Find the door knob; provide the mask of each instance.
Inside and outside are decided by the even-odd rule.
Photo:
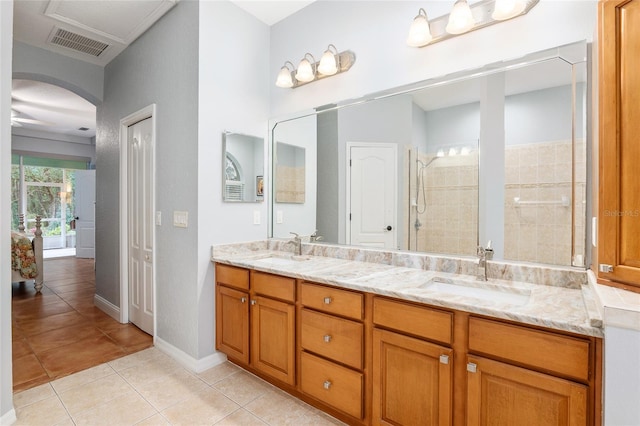
[[[385,229],[388,231],[391,231],[392,230],[392,226],[388,225]]]

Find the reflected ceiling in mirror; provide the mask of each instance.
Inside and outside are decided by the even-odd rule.
[[[585,266],[586,217],[589,204],[586,174],[587,132],[586,42],[537,53],[523,58],[383,92],[353,101],[340,102],[299,118],[272,123],[272,143],[307,122],[307,140],[315,139],[315,150],[307,150],[306,166],[317,166],[316,180],[305,183],[308,195],[317,189],[317,196],[307,201],[314,214],[290,217],[278,215],[278,207],[273,205],[272,237],[288,238],[291,231],[310,236],[316,229],[328,243],[347,244],[352,242],[353,200],[365,196],[367,205],[378,199],[383,206],[385,192],[377,189],[352,193],[353,163],[348,147],[355,143],[397,145],[395,222],[389,225],[397,232],[390,248],[453,255],[475,255],[476,247],[492,241],[496,259],[579,266]],[[376,230],[383,225],[371,219],[359,218],[358,223]]]

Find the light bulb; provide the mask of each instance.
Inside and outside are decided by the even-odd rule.
[[[429,23],[424,9],[420,9],[419,13],[414,19],[411,25],[410,29],[409,34],[406,41],[407,45],[414,47],[421,47],[427,45],[433,39],[430,29]]]
[[[451,34],[461,34],[470,30],[475,24],[470,8],[466,0],[457,0],[450,14],[448,23],[446,27],[446,31]]]
[[[314,80],[315,76],[311,63],[304,57],[299,64],[296,72],[295,77],[298,81],[305,82],[309,82]]]
[[[469,155],[471,151],[471,149],[470,148],[465,146],[461,148],[461,155]]]
[[[278,74],[276,82],[276,86],[284,88],[289,88],[293,87],[293,82],[290,69],[285,65],[281,69]]]
[[[333,52],[328,48],[324,53],[321,59],[318,67],[318,71],[322,74],[327,76],[336,74],[338,70],[337,67],[336,58]]]
[[[444,157],[445,155],[445,153],[443,149],[439,149],[437,152],[436,156],[439,157]]]
[[[523,0],[495,0],[495,7],[492,13],[492,18],[496,20],[506,20],[516,16],[522,13],[526,6],[526,2]]]
[[[452,147],[451,147],[448,152],[448,156],[455,156],[457,155],[457,151],[456,148]]]

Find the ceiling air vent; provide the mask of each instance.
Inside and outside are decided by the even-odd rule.
[[[97,57],[110,45],[104,43],[78,34],[59,28],[53,33],[53,34],[49,41],[52,44],[62,46],[77,51]]]

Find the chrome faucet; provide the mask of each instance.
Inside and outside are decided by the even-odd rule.
[[[290,234],[294,235],[294,236],[293,240],[289,241],[289,243],[293,243],[295,247],[295,254],[299,256],[303,255],[302,254],[302,239],[299,234],[298,234],[294,232],[290,232]]]
[[[318,234],[318,230],[315,230],[313,234],[310,235],[310,242],[314,242],[323,240],[323,237],[319,235]]]
[[[483,281],[487,281],[487,260],[492,260],[493,256],[493,250],[491,247],[491,240],[489,240],[487,247],[478,246],[477,249],[478,263],[477,280]]]

